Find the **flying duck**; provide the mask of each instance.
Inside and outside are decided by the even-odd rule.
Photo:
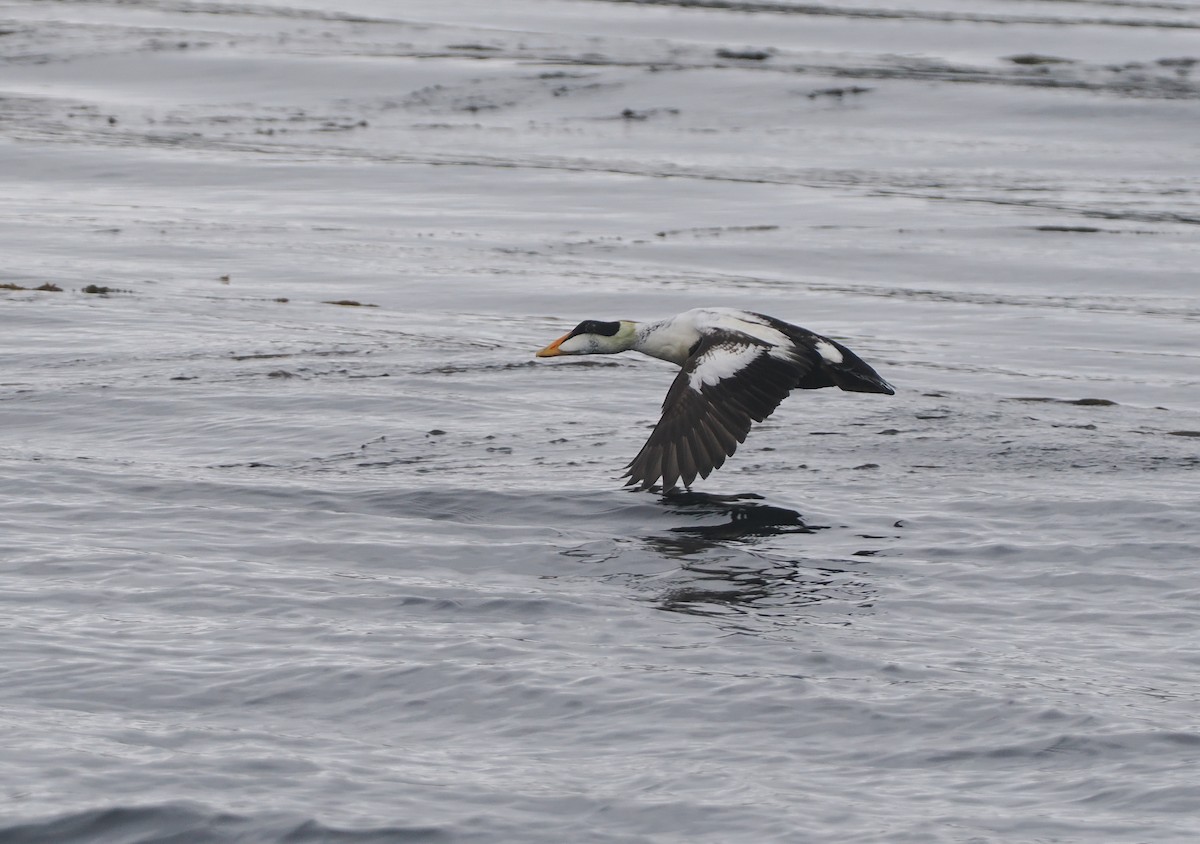
[[[661,418],[638,455],[626,466],[627,485],[648,489],[661,477],[664,490],[681,480],[686,487],[720,467],[745,439],[753,422],[763,422],[793,389],[814,389],[836,386],[846,391],[893,394],[895,389],[854,353],[836,341],[766,315],[730,308],[699,308],[656,322],[585,320],[569,332],[535,353],[537,357],[617,353],[633,350],[683,367],[666,394]]]

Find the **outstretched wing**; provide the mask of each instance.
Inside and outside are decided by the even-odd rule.
[[[719,331],[704,336],[695,347],[670,388],[664,402],[662,416],[644,446],[627,467],[627,486],[639,485],[648,490],[660,477],[665,490],[682,480],[686,487],[698,476],[704,478],[721,465],[745,439],[753,422],[762,422],[818,365],[818,358],[774,345],[739,332]]]

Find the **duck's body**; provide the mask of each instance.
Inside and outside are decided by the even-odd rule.
[[[835,386],[848,391],[893,394],[895,390],[853,352],[835,341],[774,318],[753,312],[724,308],[700,308],[654,323],[586,321],[536,354],[540,357],[616,353],[633,350],[683,367],[665,397],[662,417],[642,449],[627,467],[628,484],[648,489],[661,477],[664,490],[681,481],[689,487],[697,476],[705,478],[725,461],[745,439],[752,423],[764,420],[793,389],[814,389]]]

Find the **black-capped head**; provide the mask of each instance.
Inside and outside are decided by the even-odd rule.
[[[605,354],[616,353],[633,348],[636,341],[636,323],[629,321],[614,321],[584,320],[568,333],[536,353],[538,357],[549,357],[563,355]]]
[[[567,338],[585,334],[590,334],[609,337],[615,336],[620,328],[620,321],[606,322],[595,320],[586,320],[578,324],[569,334]]]

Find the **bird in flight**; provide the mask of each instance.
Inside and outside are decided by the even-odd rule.
[[[836,341],[772,317],[748,311],[725,308],[699,308],[656,322],[585,320],[569,332],[535,353],[537,357],[617,353],[632,350],[681,366],[664,400],[662,416],[642,449],[626,468],[627,485],[649,490],[661,477],[663,489],[671,489],[681,480],[685,488],[719,468],[746,438],[753,422],[763,422],[793,389],[814,389],[836,386],[845,391],[893,394],[895,389],[852,351]]]

